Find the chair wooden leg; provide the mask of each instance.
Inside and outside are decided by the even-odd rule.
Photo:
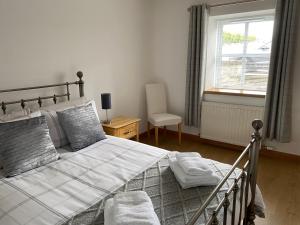
[[[147,124],[147,128],[148,138],[150,138],[150,127],[151,125],[149,121]]]
[[[164,137],[166,137],[166,135],[167,131],[166,126],[164,126]]]
[[[179,145],[181,145],[181,123],[179,123],[178,126],[178,137]]]
[[[155,145],[158,146],[158,128],[159,127],[155,126]]]

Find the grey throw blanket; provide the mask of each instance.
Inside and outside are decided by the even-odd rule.
[[[128,183],[115,192],[112,193],[103,200],[84,212],[75,216],[65,224],[72,225],[104,225],[104,207],[106,199],[111,198],[115,193],[123,191],[145,190],[153,202],[154,208],[160,220],[162,225],[185,225],[192,216],[207,198],[214,188],[214,186],[204,187],[198,187],[186,189],[182,189],[178,183],[172,171],[169,166],[168,157],[165,157],[144,172],[128,182]],[[238,176],[240,170],[236,169],[217,195],[206,209],[196,223],[198,225],[206,224],[213,211],[223,198],[225,193],[234,181],[234,178]],[[214,169],[220,177],[224,177],[231,167],[231,166],[211,160]],[[222,221],[222,209],[219,215],[219,220]],[[259,212],[261,216],[265,212]]]

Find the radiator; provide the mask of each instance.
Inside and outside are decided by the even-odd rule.
[[[228,104],[212,102],[202,102],[201,126],[200,133],[201,138],[237,145],[246,146],[249,142],[253,129],[251,123],[253,119],[263,119],[264,107],[248,106],[242,105]]]

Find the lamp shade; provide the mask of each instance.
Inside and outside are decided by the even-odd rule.
[[[102,109],[111,109],[111,94],[109,93],[104,93],[102,94],[101,95],[101,99]]]

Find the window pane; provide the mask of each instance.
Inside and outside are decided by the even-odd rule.
[[[241,57],[222,57],[221,64],[219,68],[219,73],[218,82],[219,86],[217,87],[222,88],[239,89],[241,86],[241,80],[242,66],[242,62],[243,62]]]
[[[229,24],[223,25],[222,36],[223,34],[222,49],[222,53],[225,54],[239,54],[243,53],[244,44],[245,36],[245,23],[232,23],[234,24]]]
[[[249,25],[248,36],[248,40],[247,53],[250,54],[270,54],[271,50],[272,37],[273,31],[273,21],[261,21],[257,22],[250,22]]]
[[[219,40],[217,49],[215,75],[215,84],[217,88],[241,89],[248,90],[255,90],[266,91],[269,69],[271,48],[273,32],[273,20],[266,16],[267,17],[246,18],[237,22],[236,20],[220,22],[218,34],[218,40]]]
[[[222,57],[221,64],[217,67],[219,67],[218,88],[240,89],[251,90],[256,90],[265,91],[267,86],[269,66],[270,55],[263,55],[259,56],[250,56],[242,57],[244,56],[226,57]],[[245,64],[244,73],[243,72],[243,63]],[[246,76],[242,76],[243,73]]]
[[[251,56],[246,56],[245,61],[246,59],[245,74],[245,80],[243,89],[254,90],[258,90],[265,91],[267,86],[268,76],[270,57],[270,55],[266,55],[260,54],[261,55]]]

